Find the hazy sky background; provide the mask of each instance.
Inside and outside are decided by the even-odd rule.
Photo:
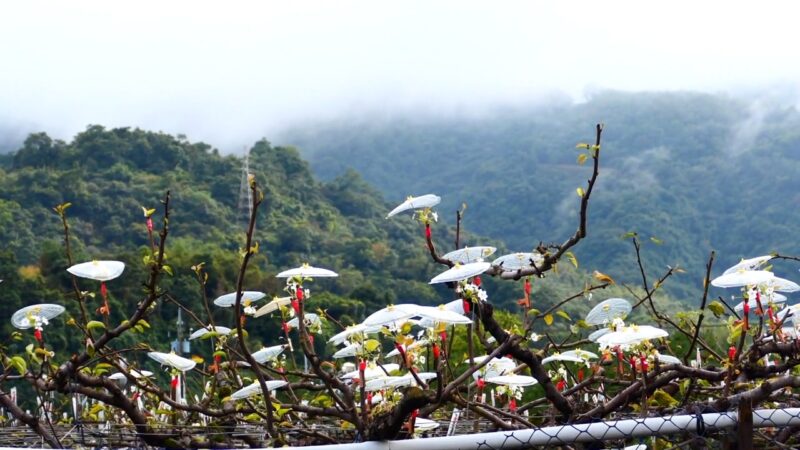
[[[417,110],[427,112],[479,111],[495,104],[525,104],[558,92],[579,101],[591,89],[729,91],[743,88],[756,89],[775,84],[800,88],[800,59],[797,51],[800,2],[667,1],[451,2],[425,1],[274,1],[270,2],[130,1],[103,1],[13,1],[0,3],[0,124],[29,131],[38,129],[67,140],[90,123],[112,126],[136,126],[186,135],[193,140],[204,140],[229,152],[298,122],[352,113]]]

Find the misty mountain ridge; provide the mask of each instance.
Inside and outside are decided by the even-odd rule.
[[[437,193],[444,198],[439,212],[449,222],[462,201],[469,204],[464,226],[478,234],[504,240],[512,250],[528,251],[540,242],[559,242],[575,231],[579,200],[575,191],[589,176],[590,167],[578,165],[576,143],[593,141],[595,123],[604,122],[601,173],[590,208],[589,237],[575,251],[583,267],[612,273],[633,284],[639,279],[630,243],[619,238],[628,231],[638,231],[646,243],[645,258],[654,273],[677,263],[690,272],[677,289],[684,297],[697,295],[702,270],[712,248],[718,251],[718,271],[744,257],[777,251],[790,254],[800,253],[796,224],[800,223],[800,183],[795,176],[800,168],[800,116],[792,101],[754,96],[749,100],[727,96],[686,92],[666,93],[627,93],[606,91],[594,94],[583,104],[563,102],[532,108],[511,108],[481,117],[464,118],[396,117],[390,121],[345,119],[296,128],[280,137],[281,142],[294,144],[310,160],[313,171],[326,180],[352,168],[382,191],[388,200],[400,200],[410,194]]]

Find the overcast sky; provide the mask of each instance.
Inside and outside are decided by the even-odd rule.
[[[557,91],[578,100],[590,89],[727,91],[738,88],[757,88],[775,83],[800,87],[800,60],[797,49],[800,2],[668,1],[448,2],[430,1],[214,1],[18,1],[0,3],[0,123],[39,129],[67,139],[90,123],[112,126],[137,126],[187,135],[191,140],[204,140],[229,151],[298,122],[353,112],[408,110],[436,111],[479,110],[495,103],[525,103]]]

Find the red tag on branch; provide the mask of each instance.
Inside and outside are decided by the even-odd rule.
[[[469,314],[471,310],[471,304],[468,300],[464,299],[462,299],[464,313],[467,314]]]
[[[485,387],[486,382],[482,379],[484,378],[478,378],[476,382],[476,385],[479,390],[483,390]]]
[[[433,354],[435,361],[438,361],[440,358],[440,351],[439,347],[435,344],[433,344],[432,348]]]
[[[42,333],[40,329],[35,329],[34,334],[35,339],[40,342],[42,341],[43,337],[42,338]]]
[[[729,360],[732,362],[735,360],[737,352],[737,350],[735,346],[730,346],[728,353]]]
[[[294,298],[291,302],[292,307],[296,315],[300,313],[300,308],[299,301],[295,299]]]
[[[176,376],[172,378],[171,382],[171,386],[173,389],[177,388],[179,381],[177,376]]]
[[[105,282],[101,282],[100,290],[101,294],[104,299],[106,298],[108,293],[106,284]]]
[[[429,224],[426,224],[425,233],[426,239],[430,240],[431,238],[431,228]]]
[[[146,225],[148,232],[152,232],[153,230],[153,222],[151,218],[149,216],[146,220]]]
[[[509,402],[509,408],[512,413],[515,413],[517,409],[516,399],[515,398],[511,398]]]
[[[556,387],[559,392],[561,392],[565,389],[566,385],[566,384],[565,380],[562,379],[558,381]]]
[[[365,360],[361,360],[359,364],[359,371],[363,374],[366,368],[366,362]]]
[[[475,276],[473,279],[473,284],[479,287],[480,287],[482,282],[480,276]]]
[[[298,286],[298,287],[296,290],[296,297],[298,301],[302,301],[304,298],[304,292],[302,286]]]
[[[530,280],[526,278],[524,281],[524,293],[529,296],[531,293],[531,285]]]

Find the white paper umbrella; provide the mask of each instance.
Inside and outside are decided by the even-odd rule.
[[[392,382],[391,386],[395,387],[410,386],[416,384],[416,380],[412,373],[408,373],[400,377],[394,377],[398,378]],[[434,372],[418,372],[417,377],[424,382],[437,378],[437,374]]]
[[[751,285],[757,285],[768,282],[770,279],[774,278],[774,273],[767,271],[750,271],[741,270],[722,275],[711,281],[712,286],[724,288],[739,287]]]
[[[772,303],[776,305],[780,305],[786,302],[787,298],[780,294],[773,294]],[[752,311],[756,311],[758,301],[757,303],[756,297],[748,300],[748,304]],[[744,301],[743,301],[734,306],[734,310],[737,312],[742,312],[744,308]],[[768,300],[767,296],[761,296],[761,303],[762,307],[766,308],[768,304]]]
[[[472,262],[474,263],[462,264],[457,264],[453,267],[441,273],[432,279],[429,283],[430,284],[459,281],[467,279],[486,272],[491,266],[491,264],[487,262]]]
[[[321,325],[321,319],[317,314],[313,313],[305,313],[304,316],[304,322],[307,327],[315,327]],[[299,317],[295,317],[288,321],[287,325],[292,328],[299,328]]]
[[[673,356],[669,355],[659,354],[657,357],[659,362],[666,364],[682,364],[681,360]]]
[[[387,373],[391,373],[399,369],[399,364],[383,364],[383,369],[377,366],[373,367],[366,367],[365,372],[364,378],[368,380],[381,377],[385,377]],[[350,379],[359,378],[360,376],[359,370],[355,370],[344,374],[341,378],[346,379]]]
[[[37,317],[49,320],[63,313],[65,309],[63,306],[55,304],[36,304],[19,309],[11,316],[11,322],[14,327],[20,329],[26,329],[34,327]]]
[[[516,363],[511,359],[506,357],[496,358],[488,363],[479,371],[473,373],[473,378],[476,379],[482,376],[485,378],[489,378],[504,375],[513,371],[516,367]],[[481,357],[480,359],[474,358],[477,365],[486,357]]]
[[[251,397],[262,393],[263,392],[258,381],[257,381],[231,394],[231,399],[235,400],[239,400]],[[270,380],[265,382],[268,390],[273,391],[288,384],[285,380]]]
[[[371,326],[382,325],[404,320],[413,317],[421,306],[410,304],[400,304],[398,305],[390,305],[382,309],[377,311],[366,318],[362,323],[364,326]]]
[[[602,336],[597,340],[598,344],[606,346],[627,345],[634,345],[644,341],[668,336],[667,332],[658,328],[646,325],[633,325],[625,327],[620,331],[611,332]]]
[[[568,355],[575,356],[582,359],[583,361],[587,361],[592,359],[596,359],[599,357],[597,354],[587,351],[580,349],[574,349],[576,350],[571,350],[560,353],[563,355]]]
[[[237,293],[233,292],[234,293],[229,293],[216,298],[213,302],[216,306],[223,307],[230,307],[234,306]],[[266,295],[265,293],[257,291],[243,291],[242,296],[242,304],[246,301],[254,302],[263,299]]]
[[[304,263],[302,266],[281,272],[275,277],[280,278],[289,278],[298,276],[304,278],[338,277],[337,273],[327,269],[310,266],[308,263]]]
[[[543,262],[543,256],[538,253],[514,253],[501,256],[495,259],[491,265],[501,267],[505,270],[510,271],[533,267],[531,261],[538,266]]]
[[[775,277],[759,285],[768,288],[773,288],[774,291],[790,293],[800,291],[800,285],[792,281],[779,277]]]
[[[420,322],[420,326],[428,328],[426,321],[430,322],[430,326],[436,323],[457,324],[471,324],[472,320],[464,315],[445,309],[443,305],[439,307],[434,307],[422,306],[416,311],[416,315],[420,316],[424,320]]]
[[[532,385],[537,384],[537,380],[533,377],[522,375],[513,374],[511,375],[504,375],[489,377],[486,378],[485,381],[490,383],[508,386],[528,386]]]
[[[603,328],[593,332],[587,337],[590,341],[595,342],[602,336],[611,332],[612,331],[608,328]]]
[[[365,391],[370,392],[386,389],[393,386],[392,383],[402,378],[397,376],[385,376],[383,377],[370,379],[366,382],[365,387]]]
[[[458,299],[449,302],[443,305],[439,305],[442,306],[447,310],[463,315],[467,314],[464,308],[464,299]]]
[[[443,258],[455,263],[456,262],[464,264],[481,261],[495,253],[496,249],[495,247],[485,246],[477,246],[475,247],[467,247],[447,253],[443,257]]]
[[[387,219],[397,214],[408,210],[415,209],[429,208],[435,206],[440,203],[441,199],[440,197],[432,194],[421,195],[423,196],[414,197],[410,196],[402,203],[387,214],[386,219]]]
[[[193,360],[181,357],[173,353],[152,352],[148,352],[147,356],[163,365],[166,365],[184,372],[191,370],[197,365]]]
[[[588,324],[595,325],[601,325],[609,323],[618,318],[623,319],[632,311],[632,305],[627,300],[620,298],[610,298],[599,303],[588,313],[585,320]]]
[[[267,314],[277,310],[282,306],[288,306],[291,302],[291,297],[274,297],[271,301],[261,307],[255,312],[254,317],[260,317]]]
[[[433,430],[439,427],[440,424],[436,421],[429,419],[418,417],[414,419],[414,432],[424,432]]]
[[[723,273],[723,275],[740,271],[750,271],[755,270],[764,265],[768,261],[774,257],[771,255],[764,255],[753,258],[744,259],[735,265],[727,269]]]
[[[91,261],[71,266],[66,270],[77,277],[91,279],[99,281],[108,281],[116,278],[120,276],[124,270],[125,264],[119,261]]]
[[[137,378],[146,378],[152,376],[153,374],[152,372],[144,370],[143,371],[131,370],[130,369],[129,373],[132,377]],[[108,378],[118,382],[123,382],[123,383],[127,382],[127,378],[125,374],[121,372],[116,372],[116,373],[109,375]]]
[[[366,332],[368,327],[363,324],[358,324],[349,326],[344,330],[331,337],[328,342],[337,345],[344,343],[350,337],[355,334]]]
[[[559,354],[554,354],[543,359],[542,360],[542,365],[547,363],[556,361],[567,362],[574,362],[581,363],[586,361],[582,358],[571,354],[561,353],[557,353]]]
[[[332,358],[337,359],[350,357],[354,357],[362,347],[361,343],[353,343],[339,350],[332,355]]]
[[[206,328],[201,328],[195,331],[189,336],[189,340],[192,340],[200,338],[208,334],[213,332],[217,333],[221,335],[226,335],[230,334],[232,330],[230,328],[222,326],[210,327]]]
[[[252,354],[253,359],[260,364],[263,364],[270,360],[274,359],[282,353],[287,346],[285,345],[277,345],[275,346],[265,347],[253,353]]]

